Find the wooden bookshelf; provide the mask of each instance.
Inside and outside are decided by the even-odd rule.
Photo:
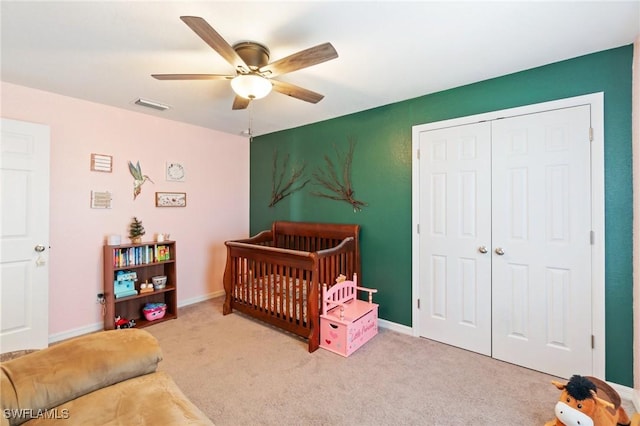
[[[128,320],[135,320],[137,328],[140,328],[177,318],[177,294],[176,245],[175,241],[165,241],[161,242],[144,242],[139,244],[119,245],[104,245],[104,291],[105,303],[104,330],[115,329],[115,317],[119,316]],[[137,294],[117,298],[114,289],[114,282],[117,278],[119,271],[136,273],[138,279],[133,283]],[[165,303],[167,307],[164,317],[153,321],[147,321],[141,309],[148,303]],[[151,284],[153,276],[167,275],[167,280],[165,288],[146,293],[140,293],[140,285],[146,282]]]

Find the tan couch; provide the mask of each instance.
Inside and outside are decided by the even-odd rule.
[[[208,425],[213,424],[182,392],[167,374],[156,370],[162,355],[158,342],[150,333],[140,329],[126,329],[100,332],[75,338],[36,352],[0,364],[1,425],[38,425],[55,423],[67,426],[78,425]]]

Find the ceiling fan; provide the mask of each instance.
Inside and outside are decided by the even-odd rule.
[[[192,16],[183,16],[179,18],[212,48],[234,67],[236,75],[204,74],[152,74],[157,80],[229,80],[236,95],[232,106],[234,110],[247,108],[251,100],[264,97],[273,89],[278,92],[311,103],[317,103],[325,96],[313,91],[272,78],[294,71],[312,66],[338,57],[336,50],[330,43],[321,44],[301,51],[273,62],[269,63],[269,48],[259,43],[246,41],[231,45],[224,40],[203,18]]]

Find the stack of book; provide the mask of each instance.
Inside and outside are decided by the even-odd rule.
[[[171,259],[170,250],[170,246],[166,245],[155,245],[146,245],[134,247],[120,248],[114,248],[114,267],[116,268],[147,264],[157,262],[166,261]]]

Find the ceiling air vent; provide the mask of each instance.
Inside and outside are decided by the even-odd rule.
[[[138,105],[162,111],[164,111],[170,108],[170,106],[157,102],[143,99],[139,97],[134,103]]]

